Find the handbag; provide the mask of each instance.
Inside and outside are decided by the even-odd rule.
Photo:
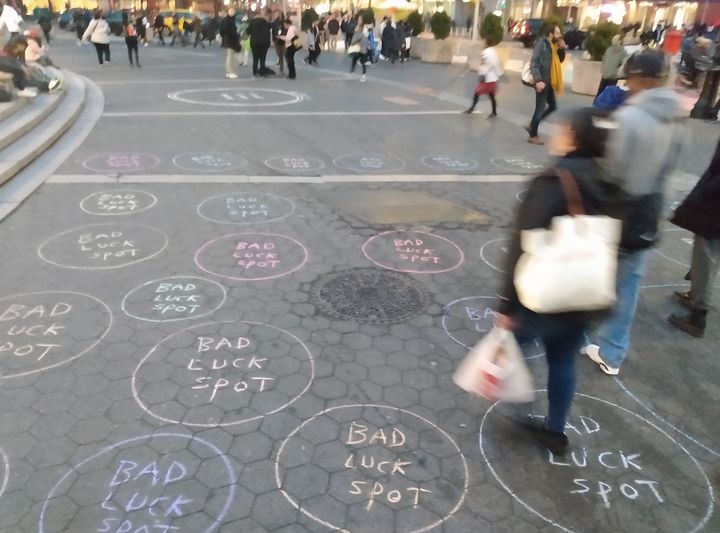
[[[353,44],[348,47],[347,52],[348,55],[357,54],[361,53],[361,46],[358,44]]]
[[[523,230],[521,234],[521,245],[523,252],[515,268],[514,282],[519,300],[526,308],[537,313],[546,314],[567,312],[607,310],[616,303],[616,281],[619,243],[621,237],[622,221],[606,216],[585,215],[581,194],[574,176],[567,170],[555,169],[567,200],[569,215],[553,217],[550,229]]]
[[[531,65],[531,61],[527,61],[523,67],[521,74],[521,80],[524,85],[531,87],[535,87],[535,80],[532,72]]]
[[[492,401],[502,401],[514,403],[532,402],[534,398],[534,389],[531,375],[526,365],[520,348],[512,332],[507,330],[495,327],[473,347],[460,364],[453,375],[454,382],[465,391],[481,396]]]

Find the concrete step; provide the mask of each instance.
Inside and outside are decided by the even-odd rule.
[[[0,121],[3,121],[17,112],[21,109],[28,104],[28,99],[24,98],[16,98],[10,102],[4,102],[0,103]]]
[[[23,107],[18,110],[0,123],[0,150],[8,146],[29,132],[50,115],[57,107],[65,97],[65,91],[60,91],[53,93],[40,93],[37,97],[33,98]],[[28,99],[19,97],[17,99]]]
[[[86,87],[82,79],[71,73],[66,73],[65,89],[59,93],[39,95],[23,109],[1,123],[2,140],[9,136],[13,141],[3,144],[0,140],[0,184],[5,183],[51,146],[71,127],[83,109]],[[9,123],[20,129],[21,133],[9,130]]]

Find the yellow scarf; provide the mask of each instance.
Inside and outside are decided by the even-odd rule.
[[[551,51],[551,69],[550,73],[551,77],[551,85],[556,95],[562,95],[564,90],[563,75],[562,66],[559,59],[557,45],[551,41],[550,43]]]

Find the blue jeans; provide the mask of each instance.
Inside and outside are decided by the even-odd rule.
[[[630,252],[621,252],[619,256],[617,278],[617,303],[611,315],[606,319],[598,330],[592,343],[598,345],[601,357],[610,367],[620,368],[626,356],[630,343],[630,334],[636,312],[641,282],[645,272],[649,249]]]
[[[548,367],[548,381],[547,385],[549,406],[545,426],[550,431],[564,433],[567,418],[574,396],[576,384],[575,359],[585,335],[585,324],[579,321],[575,322],[551,315],[540,315],[524,309],[517,317],[519,328],[516,332],[516,337],[519,343],[524,343],[532,339],[540,339],[545,348]]]

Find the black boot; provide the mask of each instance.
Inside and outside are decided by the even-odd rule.
[[[706,327],[706,322],[707,310],[692,309],[688,315],[684,316],[679,316],[672,313],[668,319],[669,323],[678,329],[688,334],[697,338],[703,338]]]
[[[536,418],[532,415],[527,415],[516,420],[520,425],[531,431],[535,438],[541,445],[549,450],[556,456],[565,455],[569,450],[569,441],[567,436],[563,433],[559,433],[548,430],[545,426],[544,420]]]

